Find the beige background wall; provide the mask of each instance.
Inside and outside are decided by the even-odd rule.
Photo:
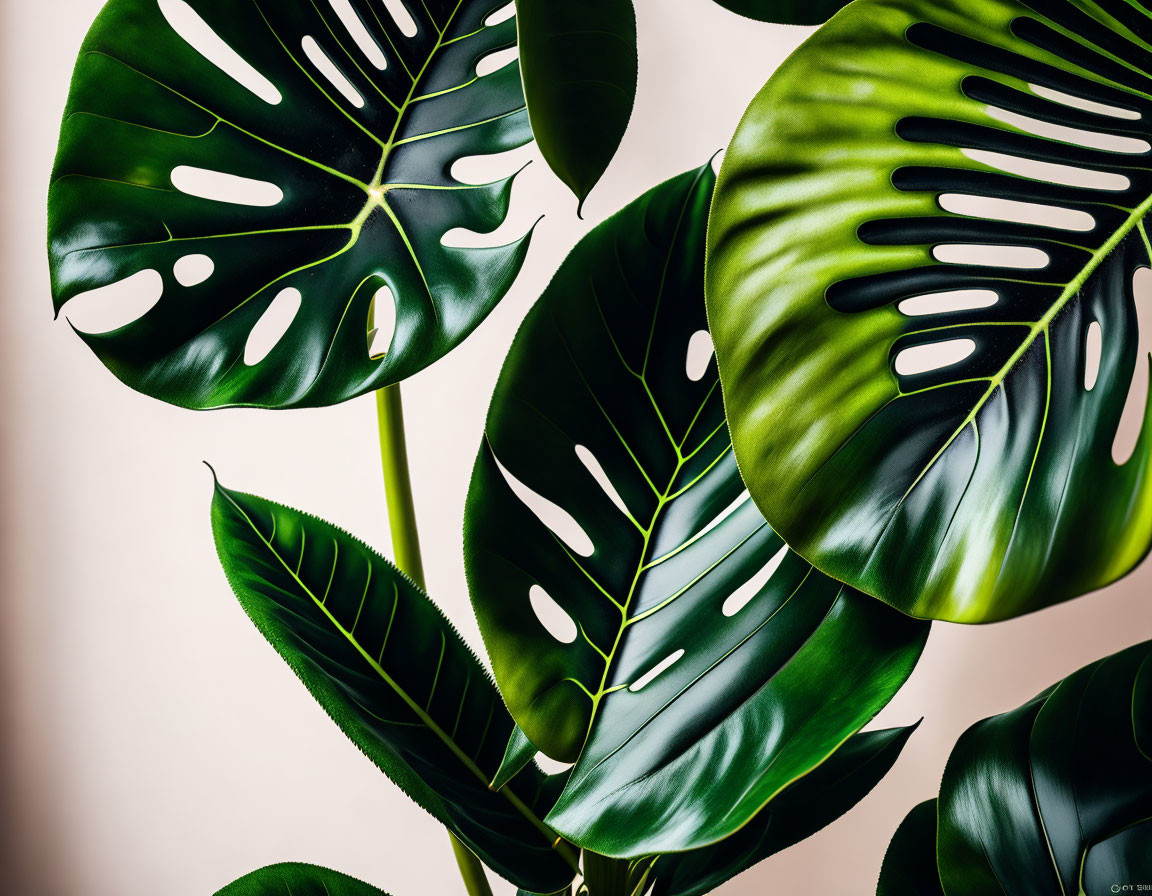
[[[0,650],[4,824],[1,891],[26,896],[203,896],[256,865],[293,858],[330,865],[379,884],[395,895],[462,893],[443,831],[413,806],[341,736],[243,616],[215,561],[208,524],[209,476],[199,461],[210,458],[226,483],[316,512],[389,551],[371,398],[320,411],[190,414],[139,396],[120,386],[51,312],[44,248],[44,204],[56,131],[74,55],[100,0],[3,0],[0,26],[3,128],[0,138],[0,389],[2,393],[2,644]],[[934,794],[949,749],[963,729],[980,717],[1012,707],[1084,663],[1152,635],[1148,566],[1109,591],[1024,619],[981,629],[937,626],[918,672],[879,721],[898,725],[926,717],[895,771],[851,815],[724,888],[730,896],[763,892],[869,896],[890,834],[911,805]],[[807,30],[751,24],[704,0],[639,0],[642,71],[638,109],[620,157],[586,208],[593,223],[658,181],[699,164],[725,143],[750,97]],[[510,234],[547,211],[527,267],[510,297],[463,348],[407,387],[416,489],[432,593],[475,645],[480,643],[465,594],[459,535],[464,494],[491,387],[518,322],[584,226],[574,218],[574,202],[540,163],[520,180]]]

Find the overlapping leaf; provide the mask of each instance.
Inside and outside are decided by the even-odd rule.
[[[702,291],[704,234],[714,175],[707,165],[657,187],[592,232],[572,253],[528,317],[516,340],[497,385],[466,508],[466,559],[473,602],[503,696],[524,733],[545,753],[577,764],[548,822],[579,845],[606,856],[631,857],[706,847],[745,826],[780,790],[812,771],[880,710],[906,678],[922,649],[928,628],[822,575],[786,549],[745,495],[729,444],[715,367],[700,346],[707,341]]]
[[[418,588],[378,554],[331,525],[278,504],[217,486],[212,507],[213,530],[222,565],[245,611],[346,735],[417,803],[443,823],[494,870],[517,885],[539,893],[557,892],[573,878],[573,857],[541,819],[555,801],[557,788],[533,765],[497,793],[488,788],[499,768],[514,725],[486,672],[439,611]]]
[[[723,164],[710,231],[709,309],[737,456],[759,508],[793,548],[821,569],[914,615],[969,622],[1009,618],[1099,588],[1127,572],[1145,555],[1152,540],[1152,404],[1147,401],[1149,342],[1140,335],[1134,280],[1152,261],[1145,216],[1152,205],[1152,7],[1131,0],[859,0],[835,17],[779,69],[750,107]],[[1134,445],[1118,434],[1126,409],[1144,427]]]
[[[817,25],[826,21],[835,13],[847,4],[850,0],[714,0],[722,7],[749,18],[767,22],[795,25]]]
[[[456,248],[441,243],[449,229],[489,232],[506,218],[511,182],[472,187],[452,177],[452,165],[463,157],[511,149],[531,139],[516,63],[477,78],[478,63],[515,44],[515,20],[485,25],[502,0],[432,0],[408,5],[412,22],[403,29],[380,2],[351,0],[343,17],[325,0],[111,0],[93,25],[77,63],[50,194],[49,248],[57,310],[78,294],[153,270],[163,279],[163,293],[151,311],[117,330],[83,337],[107,366],[131,387],[179,405],[202,408],[232,405],[311,406],[335,403],[409,376],[444,355],[471,333],[507,290],[527,251],[527,238],[499,248]],[[199,194],[237,198],[225,202],[177,190],[176,169],[219,172],[273,185],[284,197],[270,206],[239,204],[240,191],[206,189],[203,173],[183,171]],[[297,289],[301,303],[284,336],[258,364],[245,352],[250,336],[278,295]],[[213,269],[208,279],[185,286],[174,271],[184,259],[209,258]],[[387,318],[385,304],[394,300],[396,315],[392,344],[370,346],[369,329]],[[244,70],[247,87],[196,49],[233,55],[228,71]]]
[[[1152,642],[1146,642],[1083,668],[1019,709],[978,722],[959,739],[945,771],[939,800],[918,806],[896,835],[885,862],[879,893],[883,896],[1023,896],[1046,894],[1101,896],[1152,880]]]
[[[317,866],[297,863],[285,863],[266,867],[250,873],[221,889],[215,896],[319,896],[387,896],[380,890],[346,875]]]

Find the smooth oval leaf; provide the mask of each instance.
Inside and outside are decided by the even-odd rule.
[[[219,890],[216,896],[318,896],[386,896],[383,891],[343,874],[322,867],[299,863],[283,863],[266,867],[250,873]]]
[[[818,25],[826,21],[834,14],[846,5],[851,0],[713,0],[719,5],[737,14],[760,21],[793,25]]]
[[[627,128],[635,100],[638,70],[636,19],[631,0],[582,0],[576,3],[551,0],[516,0],[521,68],[533,134],[548,165],[577,197],[581,206],[610,163]]]
[[[689,363],[689,347],[706,327],[702,289],[705,229],[714,176],[706,166],[665,183],[637,200],[581,241],[528,316],[510,351],[496,388],[466,507],[465,555],[472,599],[502,695],[528,738],[553,759],[577,762],[548,822],[572,841],[598,854],[623,858],[703,847],[734,833],[786,786],[812,771],[883,707],[909,674],[923,647],[927,627],[820,574],[787,549],[748,499],[732,456],[715,367]]]
[[[1083,668],[1017,710],[977,722],[958,740],[945,771],[938,803],[939,831],[933,840],[911,829],[911,819],[903,825],[886,862],[880,892],[886,896],[926,896],[935,891],[897,886],[902,877],[924,882],[934,856],[943,890],[950,896],[1023,896],[1060,893],[1099,896],[1120,891],[1112,887],[1142,884],[1152,869],[1152,825],[1148,824],[1152,795],[1152,642],[1145,642]],[[923,805],[914,812],[926,815]]]
[[[541,820],[559,792],[537,768],[526,769],[497,793],[488,787],[500,767],[514,724],[486,672],[438,609],[407,577],[361,542],[329,524],[279,504],[217,486],[212,505],[213,531],[222,566],[246,613],[346,735],[412,799],[449,828],[492,869],[516,885],[537,892],[556,892],[572,880],[575,862],[566,848],[556,849],[556,836]]]
[[[1146,94],[1148,10],[1124,0],[1029,3],[1004,0],[857,0],[831,21],[782,66],[751,105],[723,163],[710,231],[708,301],[737,457],[760,509],[791,546],[822,570],[915,616],[976,623],[1011,617],[1091,591],[1124,575],[1147,553],[1152,537],[1152,403],[1148,403],[1149,333],[1141,335],[1133,280],[1151,264],[1145,216],[1152,204],[1152,104]],[[1125,407],[1144,431],[1123,456],[1114,456]]]
[[[81,50],[66,111],[49,198],[49,249],[57,311],[79,294],[152,270],[164,280],[159,301],[142,316],[108,333],[81,335],[106,365],[131,387],[171,403],[198,408],[243,405],[275,407],[330,405],[407,377],[443,356],[474,330],[508,289],[527,251],[527,237],[494,249],[445,246],[444,234],[456,228],[488,233],[505,220],[512,179],[473,187],[450,173],[458,159],[516,148],[531,139],[517,64],[477,77],[477,66],[515,45],[515,20],[483,24],[502,0],[432,0],[408,5],[412,21],[404,29],[380,3],[352,0],[345,14],[327,0],[111,0],[96,20]],[[275,299],[289,289],[299,293],[299,310],[257,362],[246,345]],[[211,275],[189,286],[180,282],[178,266],[194,255],[209,259]],[[396,304],[391,344],[371,346],[371,337]]]

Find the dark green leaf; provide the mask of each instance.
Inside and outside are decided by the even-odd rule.
[[[530,764],[538,751],[534,744],[529,741],[519,726],[515,726],[509,739],[501,765],[489,786],[491,790],[497,791],[501,789],[521,771]]]
[[[517,885],[543,893],[560,889],[574,877],[569,860],[552,848],[556,836],[539,820],[555,800],[557,790],[537,768],[527,770],[497,794],[487,788],[497,771],[514,726],[487,674],[442,614],[415,585],[375,552],[337,528],[287,507],[217,486],[212,506],[213,531],[223,568],[246,613],[347,736],[417,803],[443,823],[494,870]]]
[[[945,770],[938,807],[939,831],[934,848],[944,892],[952,896],[1044,896],[1081,893],[1092,896],[1118,892],[1113,886],[1148,884],[1152,851],[1152,676],[1152,642],[1146,642],[1083,668],[1019,709],[978,722],[959,739]],[[926,858],[913,853],[934,844],[909,821],[901,829],[885,867],[885,886],[901,870],[918,882],[925,879]],[[882,896],[921,895],[921,891],[894,888]]]
[[[731,11],[749,18],[767,22],[795,25],[818,25],[824,22],[847,4],[850,0],[714,0],[721,6]]]
[[[759,862],[809,837],[851,809],[874,788],[895,763],[908,739],[916,728],[915,726],[864,733],[854,736],[822,765],[784,791],[744,828],[716,845],[685,853],[661,857],[656,864],[656,883],[651,896],[703,896]]]
[[[575,843],[606,856],[627,857],[708,846],[741,828],[784,787],[816,768],[890,700],[918,659],[928,628],[824,576],[789,552],[750,503],[732,457],[716,373],[707,353],[688,352],[707,337],[702,293],[704,234],[713,174],[708,165],[657,187],[597,228],[577,246],[526,320],[499,378],[466,509],[465,553],[473,601],[503,695],[519,725],[542,752],[577,765],[548,822]],[[553,529],[530,508],[541,497],[570,518]]]
[[[913,809],[898,828],[885,856],[876,896],[945,896],[939,878],[936,862],[937,800],[924,801]]]
[[[1147,553],[1152,537],[1152,407],[1146,398],[1150,343],[1139,335],[1134,279],[1151,264],[1145,215],[1152,206],[1149,82],[1149,8],[1125,0],[856,0],[782,65],[751,106],[724,161],[710,229],[708,300],[736,453],[757,504],[790,545],[822,570],[915,616],[979,623],[1018,615],[1097,589],[1125,574]],[[1125,406],[1144,429],[1133,445],[1117,437]],[[1098,334],[1103,357],[1089,351]]]
[[[163,295],[150,311],[117,331],[83,337],[107,366],[129,386],[175,404],[199,408],[238,405],[279,407],[329,405],[407,377],[444,355],[473,331],[507,290],[527,251],[527,237],[500,248],[451,248],[440,242],[454,227],[488,233],[505,219],[512,181],[469,187],[449,173],[461,157],[505,151],[528,142],[530,131],[516,63],[477,79],[477,62],[516,43],[514,19],[487,28],[483,23],[505,0],[434,0],[408,5],[417,31],[409,38],[378,1],[351,0],[352,8],[387,68],[379,70],[329,3],[299,0],[110,0],[84,42],[68,102],[49,201],[49,245],[57,310],[79,293],[155,270],[163,280]],[[284,199],[268,207],[222,202],[178,191],[172,171],[188,166],[264,181],[280,188]],[[264,79],[264,99],[213,64],[170,26],[164,10],[208,27]],[[303,298],[287,332],[258,364],[245,354],[250,335],[276,297],[292,288]],[[395,338],[369,357],[370,308],[378,293],[379,319],[395,298]],[[173,266],[190,256],[207,256],[215,266],[210,278],[193,286],[180,285]],[[311,59],[328,57],[363,104],[359,107],[340,92]]]
[[[548,165],[573,192],[582,205],[616,153],[629,121],[635,98],[638,68],[636,23],[632,0],[582,0],[576,3],[553,0],[516,0],[521,68],[533,133]]]
[[[248,874],[218,891],[216,896],[289,896],[387,896],[381,890],[343,874],[321,867],[298,863],[284,863],[266,867]]]

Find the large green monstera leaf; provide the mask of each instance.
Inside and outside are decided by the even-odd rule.
[[[218,891],[217,896],[386,896],[383,891],[346,875],[317,866],[297,863],[284,863],[263,868],[246,875]]]
[[[1102,587],[1130,570],[1147,552],[1152,533],[1152,406],[1145,401],[1149,342],[1140,336],[1134,282],[1151,263],[1145,215],[1151,207],[1152,10],[1133,0],[857,0],[836,16],[783,65],[751,105],[724,160],[710,227],[708,307],[737,457],[756,503],[792,547],[820,569],[913,615],[972,623],[1012,617]],[[1117,436],[1126,408],[1144,426],[1134,447]]]
[[[467,502],[465,552],[472,598],[501,692],[525,735],[547,755],[576,765],[547,822],[574,842],[602,855],[625,858],[706,847],[744,826],[781,790],[822,763],[884,706],[909,674],[924,645],[928,627],[828,578],[790,552],[749,500],[733,460],[715,367],[709,356],[702,290],[705,225],[715,176],[707,165],[658,186],[593,231],[569,256],[519,332],[498,382]]]
[[[139,318],[107,333],[82,335],[110,370],[131,387],[178,405],[199,408],[239,405],[278,407],[329,405],[401,379],[437,360],[471,333],[507,290],[527,251],[527,237],[499,248],[460,248],[442,241],[453,228],[488,233],[506,218],[511,179],[476,187],[457,180],[451,170],[460,158],[514,149],[531,139],[516,63],[477,76],[478,64],[496,65],[517,38],[515,18],[485,25],[502,0],[430,0],[406,4],[411,16],[394,17],[376,0],[110,0],[84,42],[68,102],[50,195],[49,248],[57,310],[78,294],[148,273],[162,286],[157,303]],[[247,349],[260,324],[274,334],[294,306],[296,314],[272,349]],[[395,317],[391,344],[371,337],[394,303]]]
[[[879,889],[880,896],[1044,896],[1055,894],[1093,896],[1134,891],[1135,885],[1152,885],[1152,642],[1147,642],[1083,668],[1019,709],[978,722],[959,739],[944,774],[939,800],[920,805],[900,829],[886,858]]]
[[[575,863],[572,852],[540,819],[556,800],[559,781],[547,779],[534,765],[497,792],[488,787],[500,766],[514,725],[489,677],[442,614],[415,585],[375,552],[335,527],[287,507],[217,486],[212,506],[213,531],[223,568],[245,611],[346,735],[419,805],[443,823],[495,871],[524,889],[539,893],[554,893],[572,881]]]

